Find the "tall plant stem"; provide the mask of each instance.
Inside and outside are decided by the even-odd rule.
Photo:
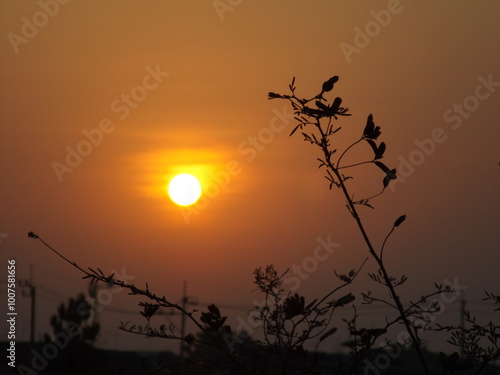
[[[377,263],[382,274],[385,284],[388,288],[391,296],[395,303],[400,316],[410,337],[421,362],[427,375],[431,374],[430,373],[420,347],[419,339],[415,336],[410,323],[406,316],[405,310],[387,272],[382,259],[377,254],[366,231],[359,215],[346,187],[343,179],[338,169],[333,165],[328,147],[328,139],[319,122],[316,126],[320,132],[321,138],[320,146],[325,156],[325,160],[328,168],[334,173],[337,178],[339,183],[338,185],[341,189],[347,201],[349,209],[356,222],[371,255]]]

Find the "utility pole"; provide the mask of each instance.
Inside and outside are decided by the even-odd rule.
[[[34,287],[33,274],[33,266],[31,263],[30,268],[30,276],[29,280],[23,279],[25,280],[19,280],[19,284],[21,287],[28,288],[28,290],[23,290],[23,297],[30,297],[31,299],[30,336],[30,342],[33,343],[35,342],[35,320],[36,312],[35,314],[36,304],[36,288]]]
[[[465,340],[464,341],[465,331],[465,311],[466,303],[464,293],[465,295],[465,291],[462,291],[461,297],[460,318],[461,338],[461,340],[460,353],[462,357],[464,354],[464,350],[463,348]]]
[[[184,359],[184,355],[185,347],[184,343],[186,318],[185,314],[181,314],[181,335],[182,339],[180,343],[180,355],[181,359]],[[183,285],[183,291],[181,305],[182,308],[185,312],[188,297],[187,296],[187,282],[188,281],[184,280]]]
[[[183,285],[183,291],[181,303],[181,306],[184,311],[187,311],[187,305],[198,305],[196,298],[192,298],[187,295],[187,282],[188,281],[184,280]],[[182,360],[185,355],[186,348],[184,340],[186,327],[186,314],[181,313],[181,329],[180,333],[182,338],[180,346],[180,356]],[[176,315],[174,311],[171,315]]]

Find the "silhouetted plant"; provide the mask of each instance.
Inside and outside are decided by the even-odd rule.
[[[346,321],[350,332],[354,339],[349,345],[355,363],[360,354],[369,351],[378,337],[384,335],[392,324],[402,322],[417,353],[426,375],[431,373],[420,348],[422,343],[418,333],[426,328],[431,329],[428,316],[439,311],[440,306],[435,304],[423,309],[422,304],[433,295],[454,292],[451,286],[436,285],[437,291],[428,294],[415,302],[409,301],[406,308],[395,289],[407,281],[405,274],[399,277],[391,276],[384,262],[384,249],[388,239],[395,229],[405,221],[406,215],[398,217],[379,248],[375,246],[368,235],[356,206],[365,206],[372,209],[371,200],[382,194],[391,181],[397,179],[396,170],[388,167],[379,160],[383,158],[386,148],[385,142],[376,143],[381,133],[381,126],[376,126],[372,114],[368,115],[365,127],[360,137],[340,153],[334,146],[333,136],[343,128],[334,124],[342,116],[350,116],[348,107],[342,107],[342,100],[339,96],[329,103],[324,94],[331,91],[339,79],[337,75],[324,82],[319,93],[309,99],[296,96],[295,77],[289,86],[290,94],[286,95],[270,92],[267,98],[287,100],[292,106],[298,125],[292,130],[291,135],[300,130],[305,141],[318,147],[323,155],[318,159],[320,168],[326,169],[325,177],[329,183],[329,188],[337,187],[343,194],[346,201],[346,206],[356,223],[371,256],[379,267],[377,273],[368,273],[371,279],[387,288],[390,294],[391,300],[374,297],[370,292],[362,294],[364,302],[369,304],[380,302],[398,311],[398,317],[392,321],[387,320],[384,327],[374,329],[356,328],[357,314],[350,321]],[[467,321],[473,325],[469,330],[454,331],[450,343],[464,345],[468,358],[467,362],[483,360],[485,364],[498,358],[498,348],[496,344],[496,327],[492,322],[485,326],[479,326],[467,315]],[[355,200],[349,191],[348,184],[352,177],[345,175],[345,171],[365,164],[371,164],[383,171],[385,175],[381,182],[381,191]],[[351,164],[342,163],[345,155],[364,142],[368,144],[373,153],[372,158]],[[487,336],[490,341],[495,340],[495,348],[486,349],[478,345],[479,338]],[[499,297],[488,293],[488,298],[500,303]]]
[[[363,369],[363,360],[380,352],[384,347],[375,347],[375,343],[385,339],[386,347],[393,345],[385,336],[391,327],[402,324],[426,374],[431,373],[422,351],[420,333],[429,329],[451,331],[451,344],[460,345],[464,350],[465,358],[460,358],[455,354],[440,356],[444,371],[457,372],[469,368],[471,363],[481,363],[478,373],[490,362],[498,359],[497,332],[499,327],[493,324],[479,325],[468,315],[467,320],[471,327],[433,327],[430,317],[440,311],[439,304],[424,305],[428,299],[436,295],[456,292],[451,285],[436,285],[436,290],[420,297],[417,301],[403,301],[397,289],[407,281],[406,275],[392,276],[384,262],[384,250],[391,235],[406,219],[405,214],[396,218],[380,246],[376,246],[368,234],[358,209],[362,207],[374,208],[371,201],[383,193],[392,180],[397,179],[396,170],[382,162],[387,146],[378,140],[382,133],[371,114],[367,116],[366,124],[354,142],[342,150],[337,149],[333,138],[342,128],[335,123],[340,117],[351,116],[340,97],[325,98],[339,80],[338,76],[333,76],[322,84],[320,91],[309,99],[296,96],[295,77],[289,86],[290,94],[286,95],[270,92],[267,98],[286,100],[291,104],[297,124],[290,135],[300,132],[304,140],[320,149],[319,167],[323,169],[330,189],[338,188],[344,197],[348,211],[353,218],[367,247],[368,256],[359,267],[344,274],[335,274],[340,283],[323,296],[311,298],[286,290],[282,284],[289,270],[279,274],[273,265],[254,270],[254,283],[263,295],[263,303],[256,307],[253,327],[262,334],[260,340],[242,332],[234,332],[217,306],[209,305],[207,311],[187,310],[180,305],[150,291],[148,285],[143,289],[106,275],[99,269],[84,269],[52,248],[33,232],[29,232],[29,237],[37,239],[93,282],[100,282],[128,289],[132,295],[138,295],[148,299],[139,304],[144,309],[140,313],[146,320],[145,326],[122,322],[119,328],[133,334],[180,341],[186,349],[186,357],[180,364],[226,369],[232,373],[265,374],[321,374],[317,349],[309,353],[305,344],[314,340],[319,344],[338,330],[331,324],[337,310],[352,304],[353,317],[343,320],[352,338],[346,344],[350,351],[350,358],[340,360],[334,366],[336,374],[359,374]],[[396,311],[396,316],[387,317],[380,327],[362,327],[358,322],[358,314],[353,302],[357,298],[351,293],[336,294],[352,283],[370,257],[376,263],[377,271],[368,274],[371,279],[389,292],[389,298],[376,296],[370,291],[361,294],[362,304],[382,304]],[[356,200],[349,189],[353,178],[345,173],[362,165],[371,165],[383,171],[378,190]],[[181,336],[173,324],[156,327],[151,324],[151,319],[160,308],[175,309],[193,323],[198,333]],[[372,157],[349,165],[344,162],[344,157],[363,145],[372,151]],[[479,345],[479,337],[484,337],[493,343],[492,348]],[[488,299],[500,305],[500,298],[493,294],[486,294]],[[167,364],[164,368],[170,368],[175,365]]]
[[[370,274],[371,278],[389,289],[390,296],[395,305],[388,303],[391,307],[396,308],[399,314],[399,318],[404,324],[426,373],[430,373],[420,350],[421,343],[412,326],[407,309],[403,305],[395,288],[403,283],[407,278],[403,276],[398,280],[389,274],[383,261],[383,253],[385,244],[392,231],[405,220],[407,216],[403,215],[396,219],[391,230],[384,241],[380,249],[376,249],[367,233],[356,206],[361,205],[373,208],[370,203],[372,199],[383,193],[390,181],[397,178],[395,169],[391,169],[379,160],[383,158],[386,147],[384,142],[377,143],[375,142],[381,134],[380,126],[375,126],[372,114],[368,116],[365,127],[360,137],[336,157],[337,149],[333,147],[332,136],[342,129],[334,124],[339,116],[350,116],[348,107],[342,107],[342,98],[336,97],[331,104],[325,99],[324,94],[332,90],[335,83],[339,80],[338,76],[334,76],[323,83],[320,93],[309,99],[296,97],[295,77],[289,87],[291,95],[283,95],[269,92],[269,99],[283,99],[289,101],[292,106],[298,125],[292,130],[291,135],[300,129],[305,141],[320,148],[323,156],[318,159],[320,168],[324,168],[326,172],[325,177],[330,183],[330,190],[334,186],[341,190],[346,200],[346,207],[354,219],[368,248],[369,253],[376,262],[379,268],[377,274]],[[364,164],[373,164],[384,172],[385,176],[381,182],[381,191],[374,195],[354,200],[348,189],[347,181],[353,178],[344,174],[344,170]],[[349,165],[341,164],[344,156],[364,141],[369,145],[373,152],[373,158],[368,160]],[[362,339],[367,342],[371,342],[371,334],[368,339],[366,332]]]
[[[490,363],[500,359],[500,325],[496,324],[491,321],[487,323],[479,323],[475,317],[469,311],[465,311],[465,322],[464,326],[445,326],[438,324],[432,330],[439,331],[447,331],[452,334],[447,342],[459,348],[463,354],[462,358],[456,352],[447,357],[444,353],[440,353],[441,364],[444,369],[451,372],[471,369],[477,362],[480,366],[475,373],[478,374]],[[500,305],[500,298],[492,293],[486,292],[486,296],[483,300],[488,301],[492,301],[496,304]],[[500,307],[494,310],[499,311]]]
[[[313,339],[317,339],[321,342],[336,332],[337,327],[330,327],[330,322],[335,311],[353,302],[355,297],[350,293],[337,299],[329,298],[336,292],[350,284],[358,274],[360,270],[353,270],[347,275],[338,275],[343,283],[321,298],[306,302],[305,297],[296,293],[292,294],[286,293],[283,283],[287,273],[280,275],[271,264],[264,270],[259,268],[254,271],[255,283],[264,296],[262,305],[257,307],[259,315],[255,318],[258,322],[263,334],[264,339],[257,342],[261,350],[267,353],[267,359],[279,364],[279,368],[285,373],[291,373],[296,370],[302,373],[312,373],[318,370],[314,354],[309,353],[305,348],[305,343]]]

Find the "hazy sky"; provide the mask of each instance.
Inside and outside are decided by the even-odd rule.
[[[37,323],[41,335],[58,303],[86,289],[78,273],[25,235],[32,230],[81,266],[99,267],[107,272],[124,269],[139,286],[147,281],[152,289],[177,301],[181,297],[182,281],[187,279],[189,295],[202,302],[249,306],[261,297],[252,289],[252,270],[271,263],[283,271],[312,257],[320,239],[338,244],[333,254],[306,273],[297,291],[313,298],[339,284],[332,271],[344,272],[357,267],[368,254],[338,190],[332,192],[317,165],[318,151],[297,136],[288,136],[294,125],[285,102],[267,100],[267,91],[286,93],[293,75],[300,95],[316,95],[324,80],[339,74],[333,95],[341,96],[353,117],[340,119],[339,145],[358,139],[371,112],[388,148],[383,162],[400,171],[400,179],[374,203],[376,210],[360,208],[369,233],[379,245],[397,217],[406,213],[407,221],[395,232],[385,251],[389,270],[409,276],[405,297],[432,290],[433,282],[458,279],[473,307],[484,289],[499,293],[499,170],[500,30],[498,1],[284,1],[84,0],[0,1],[0,51],[1,196],[0,249],[3,281],[8,259],[16,258],[18,279],[27,278],[33,263],[35,284],[40,288]],[[195,208],[182,210],[168,199],[163,188],[170,177],[183,171],[198,174],[208,191]],[[124,294],[117,296],[100,318],[109,322],[101,346],[112,346],[116,322],[127,318],[111,313],[111,308],[130,310],[137,308]],[[354,182],[355,192],[378,190],[383,176],[379,170],[363,169],[369,177]],[[24,338],[28,339],[28,301],[19,291],[19,308],[24,310]],[[365,274],[356,281],[355,291],[376,289]],[[230,310],[233,320],[245,311]],[[371,260],[366,270],[375,268]]]

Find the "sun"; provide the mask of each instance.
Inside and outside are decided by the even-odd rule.
[[[200,198],[202,190],[201,185],[198,179],[194,176],[190,174],[184,173],[175,176],[170,182],[168,186],[168,194],[172,201],[178,205],[183,206],[188,206],[193,204]]]

